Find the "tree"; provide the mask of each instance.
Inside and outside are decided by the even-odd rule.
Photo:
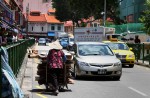
[[[140,21],[144,24],[144,28],[143,28],[146,32],[146,33],[150,35],[150,17],[149,19],[150,15],[150,0],[146,0],[146,7],[147,7],[145,11],[144,10],[144,15],[142,15],[142,18],[141,16]]]
[[[92,16],[94,16],[95,21],[97,19],[103,18],[103,15],[100,13],[104,12],[104,0],[53,0],[53,6],[56,10],[56,18],[61,21],[64,21],[71,20],[77,24],[77,26],[79,26],[78,22],[81,21],[83,20],[81,19],[87,19]],[[106,9],[107,11],[106,13],[106,17],[108,17],[112,19],[116,24],[120,24],[125,21],[121,21],[119,17],[119,12],[118,8],[119,4],[118,0],[107,0],[106,7],[107,5]]]

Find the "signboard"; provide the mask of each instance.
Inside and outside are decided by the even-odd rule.
[[[75,28],[74,36],[75,40],[75,42],[101,42],[103,38],[104,27],[103,29],[103,27],[99,27],[95,28],[92,27],[88,28]]]
[[[55,36],[55,32],[48,32],[48,36]]]

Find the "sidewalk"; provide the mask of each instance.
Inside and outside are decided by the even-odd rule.
[[[25,96],[24,98],[32,98],[32,93],[29,91],[32,90],[32,79],[34,78],[32,73],[33,71],[33,65],[32,58],[28,58],[28,54],[26,54],[26,55],[23,62],[22,66],[17,77],[17,81],[21,88]]]
[[[142,60],[138,60],[138,63],[136,60],[135,64],[142,66],[149,67],[150,69],[150,65],[148,61],[144,61],[144,64]]]

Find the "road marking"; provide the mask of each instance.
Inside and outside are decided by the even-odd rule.
[[[146,94],[133,88],[131,87],[127,87],[130,89],[143,96],[148,96]]]
[[[40,89],[44,89],[42,87],[38,86],[36,86],[36,88]]]
[[[43,94],[38,93],[35,95],[42,97],[42,98],[46,98],[48,97],[41,95]]]
[[[39,96],[43,98],[48,98],[40,93],[43,93],[41,92],[40,92],[35,95]],[[40,89],[44,89],[42,87],[38,86],[36,86],[36,88]]]

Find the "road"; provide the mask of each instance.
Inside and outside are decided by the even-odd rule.
[[[148,68],[136,65],[135,66],[134,68],[123,68],[123,73],[121,78],[120,81],[114,81],[110,79],[106,78],[96,77],[89,78],[85,78],[78,80],[74,80],[75,82],[75,84],[69,84],[69,90],[68,90],[65,92],[60,92],[58,96],[51,95],[53,94],[49,92],[45,92],[45,86],[43,85],[38,85],[37,81],[35,81],[35,78],[33,78],[32,94],[32,98],[51,98],[55,97],[60,98],[150,98],[150,69]],[[33,73],[34,77],[37,77],[36,76],[37,68],[37,64],[39,61],[38,59],[34,58],[33,61],[34,68]]]
[[[150,68],[148,68],[137,65],[136,64],[134,68],[127,68],[129,67],[123,68],[123,71],[122,76],[120,80],[121,81],[114,81],[108,78],[96,77],[91,77],[85,78],[78,80],[74,80],[75,82],[75,84],[69,84],[69,90],[68,90],[65,92],[60,92],[58,96],[54,96],[51,92],[46,92],[45,90],[45,86],[43,85],[39,85],[37,81],[35,81],[35,79],[37,72],[37,66],[40,61],[36,58],[32,58],[33,66],[32,72],[33,76],[32,81],[32,91],[31,89],[32,94],[32,98],[51,98],[55,97],[60,98],[150,98]],[[44,49],[46,48],[41,48]]]

